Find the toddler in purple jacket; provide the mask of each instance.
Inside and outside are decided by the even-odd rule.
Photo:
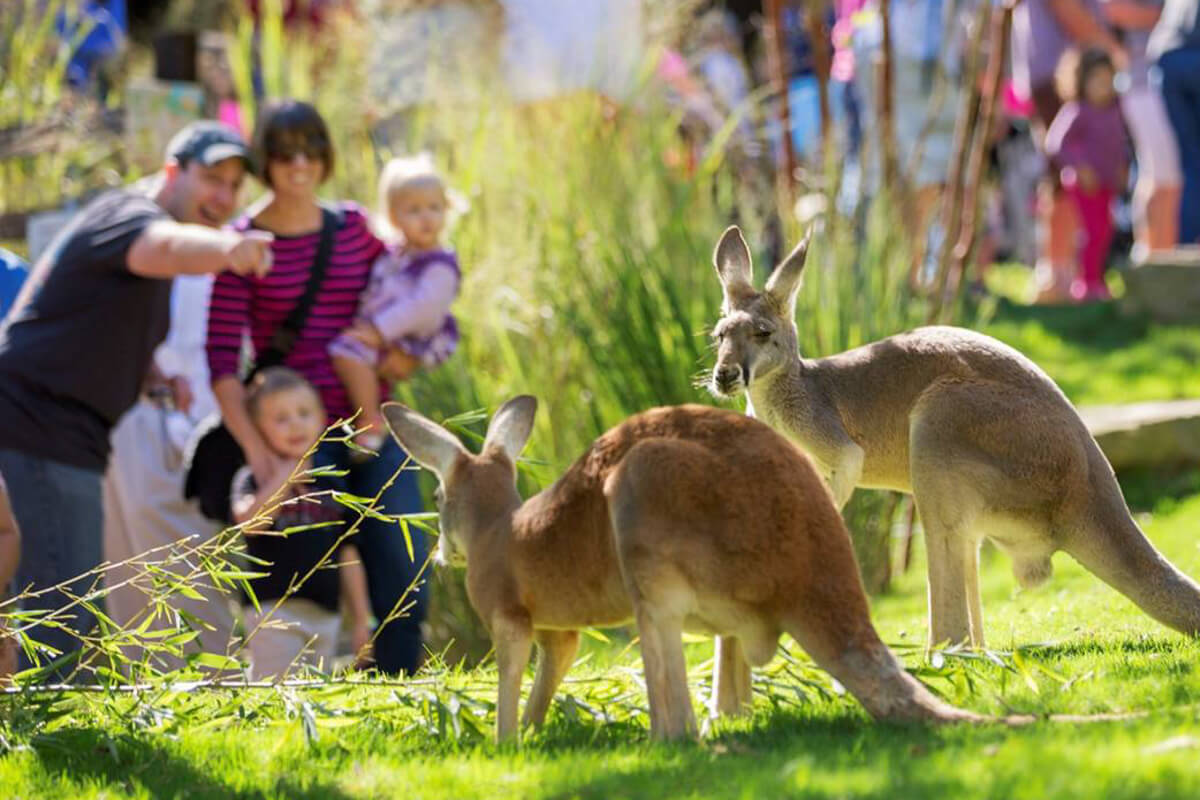
[[[1079,272],[1069,288],[1074,300],[1106,299],[1109,295],[1102,276],[1113,237],[1112,201],[1126,184],[1128,167],[1128,137],[1118,103],[1114,86],[1115,68],[1109,56],[1104,50],[1091,48],[1081,51],[1067,51],[1060,63],[1058,74],[1059,91],[1065,102],[1047,132],[1046,151],[1059,171],[1062,185],[1074,202],[1085,234],[1079,253]]]
[[[367,428],[358,443],[377,451],[387,432],[380,413],[381,386],[377,372],[382,353],[391,347],[400,349],[425,368],[441,364],[455,351],[459,337],[457,324],[449,309],[459,290],[461,274],[455,254],[440,244],[449,206],[448,190],[427,154],[392,160],[384,167],[380,179],[380,213],[397,237],[396,243],[375,262],[368,285],[364,291],[354,325],[332,341],[329,349],[334,367],[347,390],[352,405],[362,409],[358,427]]]

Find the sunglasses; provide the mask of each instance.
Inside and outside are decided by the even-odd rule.
[[[309,160],[324,160],[329,150],[329,144],[324,138],[315,137],[307,139],[282,141],[269,149],[268,159],[282,161],[291,161],[297,156],[302,154]]]

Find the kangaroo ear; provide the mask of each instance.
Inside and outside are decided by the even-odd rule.
[[[528,395],[522,395],[511,399],[502,405],[494,415],[489,425],[484,444],[484,450],[493,445],[499,446],[514,464],[524,447],[531,433],[537,406],[537,399]]]
[[[753,293],[751,253],[737,225],[726,229],[716,246],[713,256],[714,267],[721,282],[726,300],[730,299],[732,295]]]
[[[456,437],[444,428],[400,403],[389,402],[382,405],[381,410],[392,435],[404,450],[416,461],[436,474],[440,480],[444,479],[460,455],[469,453]]]
[[[802,240],[788,256],[777,266],[768,279],[765,288],[765,292],[775,298],[780,305],[794,313],[795,300],[800,286],[808,249],[812,234],[811,226]]]

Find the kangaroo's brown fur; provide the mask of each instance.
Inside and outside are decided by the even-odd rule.
[[[809,453],[830,483],[839,508],[857,485],[912,493],[926,533],[929,568],[929,643],[966,641],[983,646],[983,624],[978,582],[978,551],[985,534],[1012,557],[1018,582],[1028,587],[1050,577],[1052,553],[1063,549],[1162,623],[1188,634],[1200,634],[1200,587],[1159,555],[1132,519],[1107,460],[1066,397],[1042,370],[1015,350],[983,334],[952,327],[925,327],[823,359],[804,359],[798,354],[795,303],[807,249],[807,239],[773,272],[761,293],[752,286],[750,254],[738,230],[730,227],[716,246],[714,262],[724,290],[723,316],[713,330],[719,345],[711,389],[721,397],[746,391],[752,412]]]
[[[789,633],[877,718],[953,720],[978,718],[939,701],[902,668],[874,631],[846,529],[828,492],[805,455],[764,424],[733,412],[698,406],[659,408],[635,416],[604,434],[553,485],[523,503],[515,488],[515,461],[531,430],[536,400],[518,396],[496,412],[480,455],[469,453],[453,435],[406,407],[386,403],[382,412],[401,446],[440,477],[441,558],[466,561],[468,597],[493,636],[499,671],[498,738],[516,737],[521,676],[535,641],[542,653],[524,720],[539,725],[576,651],[579,627],[638,623],[650,703],[652,736],[664,739],[696,734],[696,725],[687,685],[681,634],[685,629],[722,635],[716,665],[714,710],[734,712],[750,704],[749,664],[763,664],[773,656],[781,632]]]

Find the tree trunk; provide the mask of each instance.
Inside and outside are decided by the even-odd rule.
[[[950,306],[951,310],[960,303],[967,284],[967,271],[976,254],[978,221],[981,209],[983,172],[997,104],[1001,90],[1015,0],[1008,0],[1002,8],[1001,13],[993,18],[989,65],[981,98],[980,118],[969,160],[968,173],[964,190],[964,214],[948,277],[947,293],[953,294],[955,302]],[[943,309],[943,319],[949,311]]]
[[[926,321],[931,324],[940,318],[942,311],[953,252],[959,239],[962,222],[965,169],[967,154],[976,133],[981,98],[978,81],[982,58],[984,35],[991,12],[991,4],[984,2],[979,5],[963,80],[965,87],[964,100],[956,128],[952,156],[942,212],[944,237]]]

